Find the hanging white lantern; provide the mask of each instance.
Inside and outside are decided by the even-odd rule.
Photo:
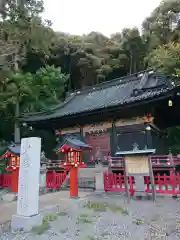
[[[169,100],[168,102],[168,106],[171,107],[172,107],[173,103],[172,100]]]
[[[147,131],[150,131],[151,129],[150,125],[149,127],[148,125],[146,128]]]

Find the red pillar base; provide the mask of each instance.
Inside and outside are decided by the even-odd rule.
[[[76,167],[72,167],[70,171],[70,198],[76,198],[74,199],[78,198],[78,168]]]

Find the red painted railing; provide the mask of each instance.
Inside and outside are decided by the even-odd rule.
[[[66,172],[60,172],[58,173],[53,171],[49,171],[48,173],[47,171],[46,178],[46,187],[49,188],[59,188],[63,183],[66,178],[67,174]],[[12,175],[13,174],[2,173],[4,174],[0,174],[0,187],[11,187]]]
[[[47,171],[46,178],[46,188],[60,188],[63,183],[65,180],[67,176],[67,172],[61,172],[49,171],[48,173]]]
[[[151,156],[152,166],[154,167],[163,166],[167,166],[165,167],[169,166],[169,167],[173,166],[180,165],[180,157],[176,157],[168,155],[153,155],[155,156]],[[115,167],[124,168],[124,164],[123,157],[119,156],[114,157],[110,156],[109,159],[109,166],[111,167]]]
[[[180,173],[175,174],[177,175],[170,174],[170,176],[166,175],[167,174],[162,175],[158,174],[155,176],[154,175],[154,180],[156,187],[156,191],[157,193],[168,194],[177,195],[175,194],[180,194]],[[151,184],[150,179],[149,177],[145,177],[144,182],[146,186],[145,192],[151,193],[152,192],[151,188]]]
[[[47,171],[46,178],[46,187],[49,188],[59,188],[63,183],[66,178],[67,174],[66,172],[62,172],[56,173],[58,172],[49,171],[48,173]],[[4,174],[0,174],[0,187],[11,187],[12,176],[11,174],[3,173]]]
[[[63,163],[64,165],[65,160],[52,160],[48,162],[41,162],[41,165],[44,165],[42,164],[46,165],[47,169],[55,168],[58,167],[62,167]]]
[[[11,174],[3,173],[4,174],[0,174],[0,187],[10,187],[11,185],[12,175]]]
[[[124,161],[123,157],[120,157],[116,156],[118,157],[113,157],[109,156],[108,162],[109,160],[109,166],[111,167],[115,167],[124,168]]]
[[[154,176],[154,180],[157,194],[158,193],[166,194],[170,194],[175,195],[180,194],[180,173],[175,174],[177,175],[170,174],[170,176],[158,174]],[[126,190],[125,186],[124,175],[120,174],[116,174],[105,172],[104,175],[104,187],[105,191],[120,191],[125,192]],[[144,188],[145,192],[150,193],[152,192],[151,187],[150,179],[148,176],[144,177]],[[128,181],[129,185],[129,191],[132,196],[135,191],[135,181],[133,176],[130,176]]]
[[[124,175],[120,174],[116,174],[105,172],[104,175],[104,190],[107,191],[120,191],[125,192],[126,190],[125,186]],[[134,187],[134,177],[132,176],[133,177],[128,177],[129,191],[132,195],[133,194],[135,190]]]

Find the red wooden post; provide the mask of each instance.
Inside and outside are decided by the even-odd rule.
[[[176,193],[179,194],[180,194],[180,173],[177,173],[176,178],[177,189]]]
[[[70,197],[73,198],[78,198],[78,168],[86,167],[85,166],[84,162],[82,162],[82,151],[85,150],[91,149],[91,147],[79,140],[71,137],[67,137],[66,140],[66,141],[63,146],[60,147],[58,151],[60,152],[64,152],[65,154],[65,163],[61,166],[65,169],[70,172]],[[81,142],[81,144],[79,147],[79,142]],[[81,146],[84,144],[84,147]],[[77,141],[77,145],[76,147],[76,143]],[[73,144],[72,142],[73,140]]]
[[[15,168],[17,169],[13,169],[12,172],[11,187],[12,192],[17,193],[18,191],[18,184],[19,172],[19,168]]]
[[[6,170],[11,171],[11,183],[10,185],[12,192],[16,193],[18,192],[18,188],[19,174],[19,170],[20,160],[19,156],[10,155],[9,161],[9,165],[6,169]]]
[[[74,166],[73,166],[70,171],[70,197],[75,198],[79,197],[78,196],[78,168]]]

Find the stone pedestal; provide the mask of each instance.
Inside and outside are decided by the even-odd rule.
[[[95,166],[96,167],[95,180],[95,190],[97,193],[101,193],[104,192],[104,172],[108,170],[108,167],[102,167],[104,166],[100,163]]]
[[[12,216],[12,221],[11,228],[12,232],[16,232],[15,231],[23,229],[25,231],[29,231],[33,228],[32,227],[36,226],[40,226],[42,223],[42,216],[39,214],[32,216],[27,217],[20,215],[17,214]]]
[[[40,170],[40,172],[39,179],[40,177],[39,181],[39,185],[41,188],[45,188],[46,186],[46,175],[47,171],[45,167],[44,169],[43,166]]]
[[[25,231],[29,231],[33,226],[37,226],[42,224],[42,219],[39,213],[39,185],[40,163],[41,143],[41,139],[33,137],[31,138],[26,138],[22,139],[21,144],[20,165],[19,180],[18,193],[17,212],[12,218],[11,226],[12,232],[13,232],[19,229],[23,229]]]

